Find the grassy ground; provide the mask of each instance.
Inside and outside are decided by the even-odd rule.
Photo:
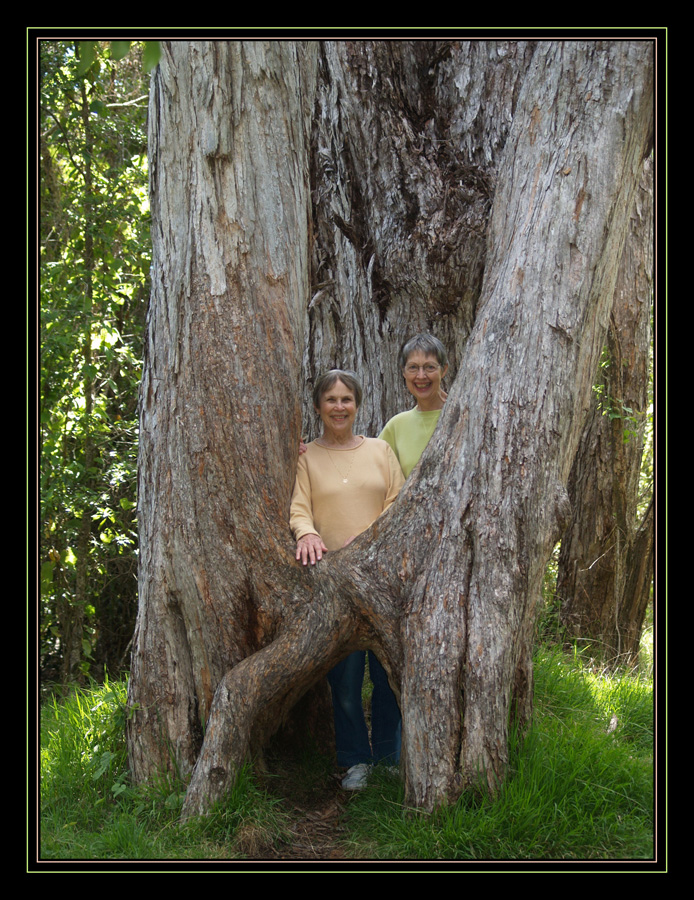
[[[349,809],[354,853],[397,859],[490,860],[622,860],[651,858],[654,851],[652,686],[649,680],[596,674],[571,664],[559,653],[541,654],[536,663],[536,709],[534,726],[523,742],[513,741],[510,773],[497,799],[464,799],[428,818],[403,815],[399,783],[361,794]]]
[[[544,647],[536,656],[535,722],[523,741],[512,741],[510,773],[495,800],[465,798],[429,817],[404,808],[401,781],[391,775],[374,772],[367,790],[348,795],[341,791],[331,762],[316,757],[275,766],[274,776],[259,778],[245,770],[226,804],[205,819],[182,826],[177,822],[185,787],[167,779],[140,789],[129,784],[124,736],[125,683],[109,683],[76,692],[64,701],[50,700],[41,710],[39,859],[43,862],[73,860],[78,872],[82,861],[207,860],[342,860],[354,870],[359,860],[518,861],[628,861],[652,859],[654,848],[653,686],[651,677],[595,671],[584,659]]]

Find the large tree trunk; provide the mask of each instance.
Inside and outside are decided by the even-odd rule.
[[[643,179],[634,208],[626,248],[621,265],[600,372],[600,378],[569,480],[569,494],[572,505],[572,520],[561,543],[556,594],[561,598],[561,618],[569,636],[588,643],[599,658],[614,662],[637,661],[641,632],[653,581],[654,531],[653,502],[647,504],[646,514],[640,513],[639,483],[649,398],[649,369],[653,288],[653,160],[647,159],[644,166]]]
[[[226,792],[240,764],[337,660],[356,647],[376,648],[402,704],[407,802],[430,809],[482,778],[485,788],[504,776],[510,710],[526,720],[531,708],[530,642],[535,605],[546,560],[568,519],[566,482],[589,402],[633,197],[652,132],[652,64],[649,44],[577,42],[524,45],[431,45],[427,63],[422,45],[356,42],[166,44],[152,99],[152,191],[155,262],[142,412],[140,608],[131,676],[129,741],[134,775],[143,779],[172,756],[184,774],[193,770],[184,814],[200,813]],[[318,369],[338,363],[358,369],[368,389],[362,428],[370,434],[403,405],[393,358],[401,337],[400,310],[409,328],[426,326],[450,341],[458,371],[437,431],[397,502],[368,532],[309,572],[295,565],[287,519],[306,383]],[[331,137],[325,116],[317,113],[311,161],[309,137],[313,99],[334,112]],[[436,119],[414,101],[448,97],[447,113]],[[503,115],[504,128],[484,129],[484,103]],[[477,130],[495,136],[479,151],[466,135]],[[400,158],[403,169],[396,185],[387,179]],[[468,241],[464,223],[486,240]]]
[[[314,50],[288,42],[257,44],[171,42],[163,45],[163,58],[153,83],[150,107],[150,143],[154,259],[144,378],[141,393],[141,431],[139,488],[140,600],[131,675],[131,702],[140,705],[132,723],[130,744],[133,770],[142,777],[167,764],[170,752],[183,774],[190,771],[198,755],[213,695],[225,672],[272,641],[280,629],[291,579],[276,579],[275,566],[290,563],[286,521],[300,431],[301,360],[304,344],[303,304],[308,293],[309,203],[307,168]]]

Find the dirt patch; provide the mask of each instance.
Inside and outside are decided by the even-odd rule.
[[[345,850],[344,830],[340,823],[341,805],[339,798],[334,798],[323,805],[308,809],[294,808],[293,813],[296,818],[291,827],[293,839],[282,847],[274,849],[273,858],[288,860],[335,860],[347,858]]]
[[[342,775],[326,764],[318,765],[314,759],[310,765],[284,761],[274,766],[271,776],[266,781],[266,787],[271,794],[281,798],[285,810],[290,818],[290,840],[269,850],[266,858],[289,860],[332,860],[348,858],[345,831],[342,821],[345,805],[350,795],[341,789],[340,782]]]

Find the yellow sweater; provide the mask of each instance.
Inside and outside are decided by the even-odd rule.
[[[357,448],[349,450],[327,449],[314,442],[308,443],[306,452],[300,456],[290,513],[290,525],[296,540],[308,533],[315,533],[320,535],[328,550],[339,550],[348,539],[364,531],[392,504],[405,480],[398,462],[388,443],[375,438],[365,438]]]

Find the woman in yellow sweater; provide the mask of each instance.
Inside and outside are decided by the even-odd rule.
[[[353,425],[363,395],[355,374],[333,369],[319,379],[314,390],[314,406],[322,421],[322,435],[308,445],[300,456],[290,514],[290,525],[297,542],[296,558],[304,565],[315,565],[328,552],[340,549],[371,525],[394,501],[404,481],[399,463],[387,442],[353,433]],[[338,764],[349,769],[341,785],[348,790],[363,787],[371,765],[379,762],[398,763],[400,750],[400,712],[384,671],[374,654],[369,650],[369,673],[374,685],[372,700],[372,736],[370,741],[364,717],[361,696],[366,653],[359,651],[350,655],[330,672],[328,678],[332,689]]]

